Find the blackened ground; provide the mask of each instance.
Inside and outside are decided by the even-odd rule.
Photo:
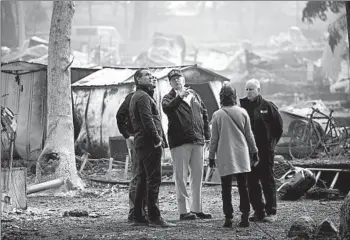
[[[250,227],[245,229],[236,227],[229,229],[222,228],[223,218],[220,186],[205,186],[202,193],[204,211],[212,213],[213,219],[209,220],[179,221],[176,205],[176,198],[174,185],[165,185],[161,187],[160,196],[160,206],[162,214],[165,219],[177,224],[176,228],[160,229],[145,227],[132,227],[127,223],[128,201],[127,186],[111,186],[91,183],[85,192],[77,193],[55,194],[54,196],[49,192],[44,192],[28,196],[28,209],[17,213],[6,214],[2,216],[2,239],[34,239],[116,239],[253,239],[287,239],[287,233],[292,223],[297,217],[305,215],[312,217],[318,223],[327,218],[334,222],[337,228],[339,224],[340,208],[343,199],[333,200],[312,200],[303,198],[296,201],[278,201],[278,221],[271,223],[251,223]],[[234,224],[237,225],[239,221],[238,205],[239,201],[237,190],[234,186],[233,190],[234,218]],[[64,213],[73,210],[80,210],[89,212],[89,217],[63,217]]]

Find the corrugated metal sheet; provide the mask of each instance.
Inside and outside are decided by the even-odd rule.
[[[96,86],[118,85],[127,79],[133,76],[136,70],[128,69],[121,70],[109,68],[107,68],[97,71],[78,81],[73,84],[72,83],[72,87],[77,87]]]
[[[45,103],[46,93],[46,69],[38,71],[40,70],[20,75],[16,79],[16,75],[1,71],[1,95],[7,94],[1,98],[1,106],[9,107],[15,115],[17,123],[17,137],[15,141],[15,156],[20,157],[26,160],[36,160],[41,152],[43,140],[43,134],[45,127],[45,112],[46,107]],[[6,154],[7,148],[8,140],[2,136],[2,140],[5,147],[2,149]]]
[[[134,75],[138,68],[105,68],[93,73],[86,77],[72,84],[72,87],[82,87],[103,86],[116,85],[130,83],[134,83]],[[183,71],[189,68],[198,68],[195,66],[184,66],[182,67],[171,67],[149,68],[149,69],[152,74],[159,79],[166,77],[169,72],[173,69],[178,69],[179,68]]]
[[[21,74],[34,71],[47,69],[47,65],[40,64],[36,63],[31,63],[24,61],[13,61],[15,62],[1,63],[1,71],[15,74]]]

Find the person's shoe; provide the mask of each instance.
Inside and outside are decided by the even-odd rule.
[[[180,221],[189,220],[194,220],[196,219],[196,215],[192,213],[183,213],[185,214],[180,214]]]
[[[266,216],[265,212],[259,213],[255,212],[252,217],[249,218],[249,221],[255,222],[259,222],[263,221]]]
[[[138,219],[133,219],[132,226],[148,226],[149,224],[149,220],[148,222],[145,218],[142,218]]]
[[[270,222],[271,223],[276,221],[277,220],[277,216],[272,214],[268,214],[264,219],[264,222]]]
[[[243,228],[248,227],[249,227],[250,223],[249,225],[249,218],[248,220],[249,216],[249,213],[243,213],[241,216],[241,221],[239,223],[239,227],[245,227]]]
[[[160,227],[164,228],[171,227],[175,227],[176,225],[172,223],[170,223],[166,221],[162,218],[161,217],[158,219],[153,221],[149,221],[149,227]]]
[[[225,217],[225,221],[223,225],[223,227],[228,228],[232,228],[232,218],[228,217]]]
[[[202,219],[211,219],[212,217],[212,215],[208,213],[201,212],[195,213],[197,212],[190,212],[194,214],[199,218]]]

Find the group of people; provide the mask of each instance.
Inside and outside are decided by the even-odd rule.
[[[162,108],[168,119],[168,144],[162,126],[158,107],[153,95],[157,80],[148,69],[138,69],[134,75],[136,90],[127,96],[117,112],[117,123],[120,132],[126,140],[131,156],[132,176],[129,187],[129,209],[128,221],[136,226],[171,227],[176,225],[164,220],[161,216],[158,199],[161,180],[161,159],[164,148],[170,148],[173,165],[179,220],[212,219],[212,214],[203,212],[201,195],[204,164],[204,148],[209,147],[209,167],[217,167],[221,179],[223,210],[225,217],[224,227],[232,227],[233,210],[231,197],[232,181],[236,178],[240,197],[241,220],[238,226],[249,227],[249,221],[275,221],[277,204],[276,199],[276,187],[273,175],[274,149],[282,134],[282,120],[277,108],[273,103],[262,98],[260,94],[260,84],[256,79],[249,80],[246,84],[247,97],[240,100],[240,108],[237,104],[236,89],[229,83],[224,84],[220,92],[220,100],[221,108],[213,114],[210,129],[208,113],[205,105],[198,93],[185,86],[185,78],[182,72],[177,69],[171,70],[168,75],[171,91],[162,98]],[[188,175],[190,175],[190,195],[187,190]],[[255,213],[249,218],[251,204]]]

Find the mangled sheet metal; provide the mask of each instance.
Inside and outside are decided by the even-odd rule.
[[[26,40],[18,51],[4,51],[5,54],[1,56],[1,62],[7,63],[11,62],[20,61],[24,61],[32,63],[47,65],[48,63],[48,41],[37,37],[33,37]],[[88,59],[88,55],[84,53],[76,51],[72,51],[71,59],[73,62],[71,67],[92,67],[93,65]]]
[[[76,51],[73,51],[72,55],[71,55],[70,59],[72,62],[71,67],[83,67],[87,68],[95,66],[94,65],[94,64],[88,61],[88,56],[84,53]],[[48,63],[48,54],[46,54],[38,58],[33,58],[28,60],[28,62],[36,63],[41,64],[47,65]]]
[[[135,61],[136,65],[141,66],[172,66],[176,65],[178,66],[183,64],[185,58],[186,50],[186,44],[184,38],[180,35],[176,35],[156,32],[153,36],[152,43],[148,50],[142,53],[137,57]]]
[[[223,52],[213,49],[208,49],[202,48],[197,50],[199,51],[198,52],[196,58],[198,64],[202,67],[216,71],[223,71],[227,69],[230,63],[230,57],[227,53]]]
[[[304,168],[298,167],[294,167],[279,179],[277,179],[277,183],[280,185],[277,190],[278,195],[281,200],[296,200],[303,196],[309,190],[314,186],[316,182],[316,178],[311,170]]]
[[[282,32],[277,35],[274,35],[270,37],[268,44],[269,47],[277,47],[281,49],[283,48],[286,49],[292,49],[304,47],[308,47],[312,46],[309,40],[304,36],[299,27],[293,26],[291,26],[286,32]]]
[[[1,99],[1,106],[8,107],[15,115],[17,124],[14,154],[14,158],[20,158],[31,161],[32,160],[37,160],[41,152],[45,138],[44,134],[45,126],[46,93],[47,75],[46,66],[44,65],[25,62],[14,62],[10,63],[2,63],[0,86],[1,84],[1,90],[4,95]],[[4,157],[8,156],[9,150],[8,139],[2,132],[2,141],[3,145],[1,149]]]
[[[39,44],[25,49],[26,50],[10,53],[2,57],[1,61],[4,62],[11,62],[19,60],[27,61],[27,60],[35,58],[39,58],[47,54],[48,50],[48,48],[47,46],[43,44]]]

